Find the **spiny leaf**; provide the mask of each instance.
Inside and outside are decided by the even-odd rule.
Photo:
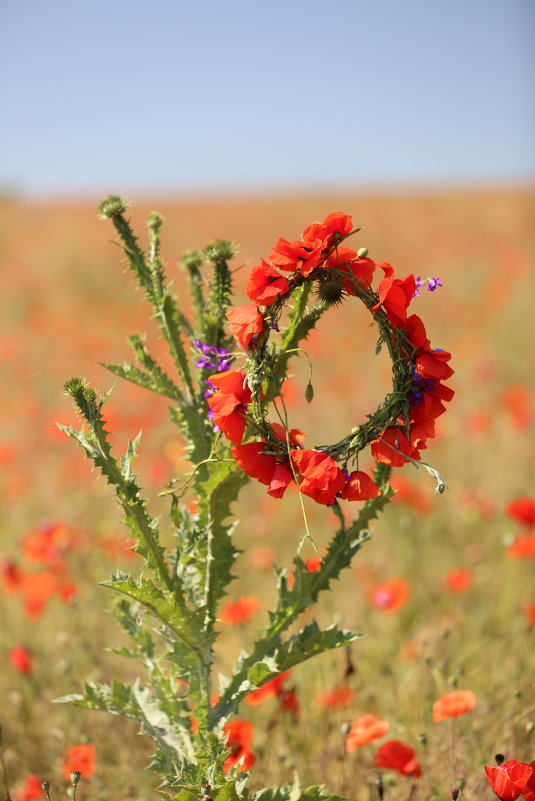
[[[156,618],[164,625],[172,636],[189,647],[192,652],[206,664],[210,663],[212,638],[202,629],[202,609],[193,612],[186,609],[180,590],[176,588],[173,594],[164,593],[151,581],[147,579],[141,579],[139,583],[135,582],[132,577],[125,574],[120,574],[101,584],[124,594],[140,603]]]

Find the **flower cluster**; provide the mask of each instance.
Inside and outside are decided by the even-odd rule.
[[[207,400],[211,418],[232,444],[231,453],[243,471],[267,486],[269,496],[281,498],[289,485],[295,481],[301,492],[321,504],[332,505],[339,500],[364,501],[381,495],[378,487],[367,473],[360,470],[349,472],[347,463],[369,444],[376,462],[399,468],[408,461],[418,461],[428,439],[435,435],[435,421],[455,393],[442,382],[453,374],[447,351],[432,348],[422,321],[416,314],[408,315],[408,306],[422,283],[411,274],[396,279],[393,267],[386,263],[376,265],[364,248],[356,252],[340,243],[353,232],[351,216],[338,212],[327,216],[323,222],[307,226],[298,241],[279,239],[269,253],[269,262],[263,259],[252,269],[247,286],[247,294],[252,303],[236,307],[227,312],[230,330],[238,346],[245,351],[248,370],[222,369],[207,378],[213,392]],[[340,443],[313,449],[303,447],[304,432],[275,423],[268,424],[261,410],[263,401],[262,387],[277,385],[278,377],[273,375],[267,343],[272,329],[277,331],[283,305],[296,289],[316,284],[319,310],[340,302],[348,295],[358,296],[370,311],[380,330],[380,342],[386,343],[393,362],[394,390],[379,410]],[[370,287],[377,267],[385,274],[376,291]],[[442,285],[440,279],[431,279],[427,282],[430,292]],[[247,431],[257,440],[242,444]],[[226,368],[229,355],[218,353]],[[208,357],[203,351],[202,367],[206,366]]]

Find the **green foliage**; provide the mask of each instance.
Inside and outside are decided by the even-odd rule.
[[[104,365],[115,375],[170,399],[170,417],[182,433],[193,469],[178,486],[175,480],[163,494],[171,498],[165,534],[173,533],[172,546],[164,547],[163,521],[151,515],[133,469],[141,435],[135,437],[117,459],[106,436],[104,408],[108,396],[101,396],[81,378],[67,380],[64,390],[73,398],[83,421],[82,428],[59,427],[78,443],[113,488],[138,552],[146,560],[140,578],[120,573],[101,583],[118,594],[111,609],[131,644],[109,650],[141,664],[147,684],[113,681],[110,685],[85,683],[84,692],[59,699],[89,709],[119,714],[137,721],[141,732],[152,739],[156,749],[151,766],[161,775],[166,798],[178,801],[198,799],[207,780],[212,785],[210,795],[219,801],[247,800],[247,774],[226,776],[221,768],[229,752],[224,737],[225,723],[247,693],[309,658],[352,643],[361,635],[332,626],[322,630],[314,620],[288,637],[288,630],[345,569],[370,534],[369,524],[389,500],[388,468],[380,468],[375,477],[383,495],[365,503],[357,519],[347,527],[340,510],[334,508],[341,525],[329,544],[321,569],[311,574],[297,554],[293,564],[295,583],[290,589],[285,570],[275,568],[277,599],[266,626],[249,654],[242,653],[229,677],[220,678],[221,697],[213,709],[210,704],[217,637],[215,626],[219,601],[225,597],[239,552],[233,543],[232,505],[248,478],[230,456],[229,448],[209,422],[204,394],[206,371],[195,367],[187,341],[196,338],[209,346],[232,347],[226,328],[226,314],[232,302],[232,280],[229,262],[235,254],[234,244],[217,239],[200,252],[186,253],[182,264],[188,273],[195,317],[194,326],[180,310],[160,257],[161,216],[153,212],[148,219],[148,251],[144,253],[125,215],[128,206],[122,198],[107,197],[101,205],[101,215],[112,220],[131,269],[152,306],[176,370],[176,376],[167,375],[138,334],[130,338],[135,360],[131,363]],[[307,310],[309,283],[298,288],[280,348],[270,345],[269,359],[273,373],[273,384],[266,388],[265,405],[277,394],[290,358],[327,307],[321,303]],[[297,782],[256,792],[250,801],[339,801],[319,786],[302,790]],[[199,510],[193,515],[181,501],[187,490],[196,496]],[[203,261],[211,262],[210,278],[203,274]],[[197,728],[192,732],[190,713],[194,709]],[[177,692],[177,679],[187,688],[183,695]],[[257,411],[264,420],[265,407]]]

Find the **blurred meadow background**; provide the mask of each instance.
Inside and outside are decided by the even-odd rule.
[[[335,620],[366,635],[351,648],[295,668],[279,695],[258,706],[244,704],[241,717],[254,723],[252,788],[292,779],[297,769],[304,785],[319,783],[358,801],[376,798],[374,754],[384,739],[401,740],[414,749],[423,769],[419,779],[384,771],[385,799],[448,799],[455,785],[467,801],[494,798],[482,771],[498,752],[528,763],[535,759],[535,496],[533,485],[535,395],[532,326],[535,203],[534,9],[528,0],[452,3],[273,2],[265,6],[242,2],[95,2],[88,5],[4,0],[0,8],[0,96],[6,121],[0,133],[1,382],[0,483],[0,718],[5,766],[13,800],[28,801],[41,796],[29,776],[50,777],[59,797],[74,747],[87,746],[82,798],[156,799],[156,777],[144,769],[151,747],[129,722],[52,703],[53,698],[79,690],[82,679],[136,678],[133,666],[103,650],[122,638],[107,612],[109,593],[97,584],[118,568],[137,570],[112,493],[55,423],[78,424],[70,401],[61,393],[64,379],[83,374],[103,392],[115,384],[108,406],[113,441],[119,448],[143,429],[138,469],[155,511],[168,508],[157,492],[187,469],[182,442],[168,421],[166,400],[117,381],[99,363],[129,360],[128,335],[140,331],[158,352],[158,333],[122,261],[110,224],[97,219],[96,204],[109,191],[131,197],[133,223],[144,244],[144,220],[154,207],[164,214],[163,255],[179,296],[188,304],[179,256],[220,236],[240,244],[234,265],[237,302],[244,303],[247,275],[280,236],[296,240],[305,226],[333,211],[347,212],[362,229],[350,244],[394,265],[398,275],[440,276],[444,287],[414,299],[411,308],[425,320],[433,345],[451,351],[456,395],[424,457],[446,477],[448,492],[436,497],[433,481],[409,465],[395,471],[396,498],[376,524],[374,534],[329,597],[323,597],[315,615],[323,625]],[[308,367],[297,361],[286,399],[292,422],[317,442],[335,441],[380,403],[389,385],[389,363],[373,353],[375,338],[358,304],[331,311],[306,346],[313,363],[314,403],[303,403]],[[222,610],[220,666],[224,673],[264,620],[273,598],[272,564],[289,565],[304,527],[296,493],[275,501],[251,483],[239,496],[237,542],[242,551],[229,601],[243,604]],[[343,727],[370,712],[390,724],[388,736],[350,751]],[[434,721],[434,702],[453,689],[475,693],[476,706],[460,716]],[[321,549],[334,525],[334,515],[309,503],[313,535]]]

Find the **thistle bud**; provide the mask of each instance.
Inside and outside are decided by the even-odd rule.
[[[495,761],[497,765],[498,766],[502,765],[505,761],[505,757],[503,754],[499,753],[495,755]]]
[[[457,800],[459,797],[460,790],[457,788],[452,788],[451,793],[451,797],[452,801],[457,801]]]
[[[314,395],[314,392],[313,385],[309,382],[306,387],[305,392],[305,399],[307,403],[311,403],[313,399]]]
[[[150,213],[147,219],[147,224],[150,229],[156,232],[161,228],[163,221],[163,217],[157,212],[155,211]]]
[[[119,196],[109,195],[103,199],[98,208],[102,219],[107,219],[122,215],[126,212],[129,204],[127,200]]]

